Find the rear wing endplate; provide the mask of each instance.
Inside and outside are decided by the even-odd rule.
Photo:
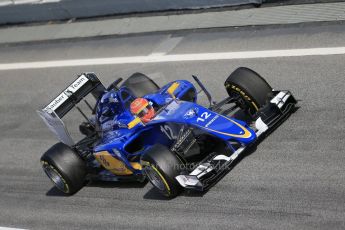
[[[69,146],[73,146],[75,144],[73,140],[63,122],[57,115],[54,111],[53,112],[52,110],[48,112],[44,111],[37,111],[38,115],[42,118],[44,122],[47,126],[56,136],[61,142]]]
[[[96,100],[98,100],[105,90],[105,88],[94,73],[85,73],[81,75],[52,101],[41,110],[37,111],[38,115],[42,118],[44,122],[47,126],[57,137],[61,142],[69,146],[73,146],[75,143],[69,133],[64,123],[61,119],[78,103],[85,97],[90,93],[93,95]]]

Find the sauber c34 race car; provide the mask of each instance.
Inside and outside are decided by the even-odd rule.
[[[241,67],[229,75],[224,84],[229,97],[214,103],[210,94],[197,77],[193,76],[197,86],[186,80],[176,80],[160,87],[153,80],[141,73],[135,73],[120,85],[122,79],[117,79],[107,88],[103,85],[94,73],[83,73],[50,103],[38,112],[50,130],[54,132],[60,141],[43,154],[41,161],[44,171],[58,189],[67,194],[72,194],[78,191],[89,181],[95,180],[108,181],[126,181],[131,180],[144,182],[147,178],[157,190],[167,197],[174,197],[185,189],[204,191],[208,189],[227,173],[237,159],[245,150],[254,145],[264,136],[284,121],[293,112],[297,102],[291,92],[284,90],[274,90],[259,74],[247,68]],[[79,129],[84,137],[76,143],[70,135],[62,119],[72,108],[76,108],[86,120],[80,124]],[[197,103],[197,98],[201,92],[207,95],[209,106],[203,106]],[[84,102],[93,113],[88,117],[79,106]],[[94,106],[85,99],[89,94],[95,98],[96,102]]]

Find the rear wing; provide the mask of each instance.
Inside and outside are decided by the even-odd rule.
[[[42,118],[44,122],[47,126],[57,137],[61,142],[69,146],[74,145],[74,142],[61,118],[63,118],[73,107],[77,107],[77,108],[86,119],[87,118],[77,105],[82,99],[91,93],[96,100],[98,100],[105,90],[104,84],[102,84],[94,73],[83,73],[53,100],[41,110],[37,111],[38,115]],[[90,108],[92,109],[90,105],[85,101]]]
[[[52,101],[46,106],[43,109],[44,112],[54,111],[59,118],[61,118],[67,114],[70,110],[86,96],[90,93],[94,96],[96,100],[100,97],[105,90],[105,88],[94,73],[85,73],[81,75],[63,91]]]

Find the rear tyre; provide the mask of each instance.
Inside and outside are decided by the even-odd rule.
[[[83,187],[85,181],[86,171],[86,167],[85,163],[79,156],[76,152],[66,145],[62,143],[57,143],[44,153],[41,158],[41,162],[43,169],[46,174],[58,189],[64,193],[69,195],[73,194],[79,190]]]
[[[141,73],[135,73],[128,78],[128,79],[123,82],[122,86],[126,86],[128,88],[133,92],[136,97],[141,97],[145,95],[153,93],[159,90],[159,86],[151,79],[145,75]]]
[[[258,73],[248,68],[241,67],[232,72],[225,82],[225,86],[227,91],[229,95],[237,99],[237,104],[247,113],[252,117],[253,117],[258,110],[265,105],[272,96],[272,87],[267,83],[265,79],[261,77]]]
[[[151,183],[158,191],[166,197],[171,198],[176,197],[183,189],[174,177],[180,175],[181,169],[183,166],[183,164],[179,158],[166,147],[162,145],[158,144],[155,145],[144,154],[141,159],[141,163],[143,167],[144,172]]]

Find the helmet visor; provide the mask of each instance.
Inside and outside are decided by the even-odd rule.
[[[137,112],[137,116],[140,118],[144,117],[149,111],[149,110],[153,108],[152,107],[149,103],[147,106],[142,109],[138,114]]]

